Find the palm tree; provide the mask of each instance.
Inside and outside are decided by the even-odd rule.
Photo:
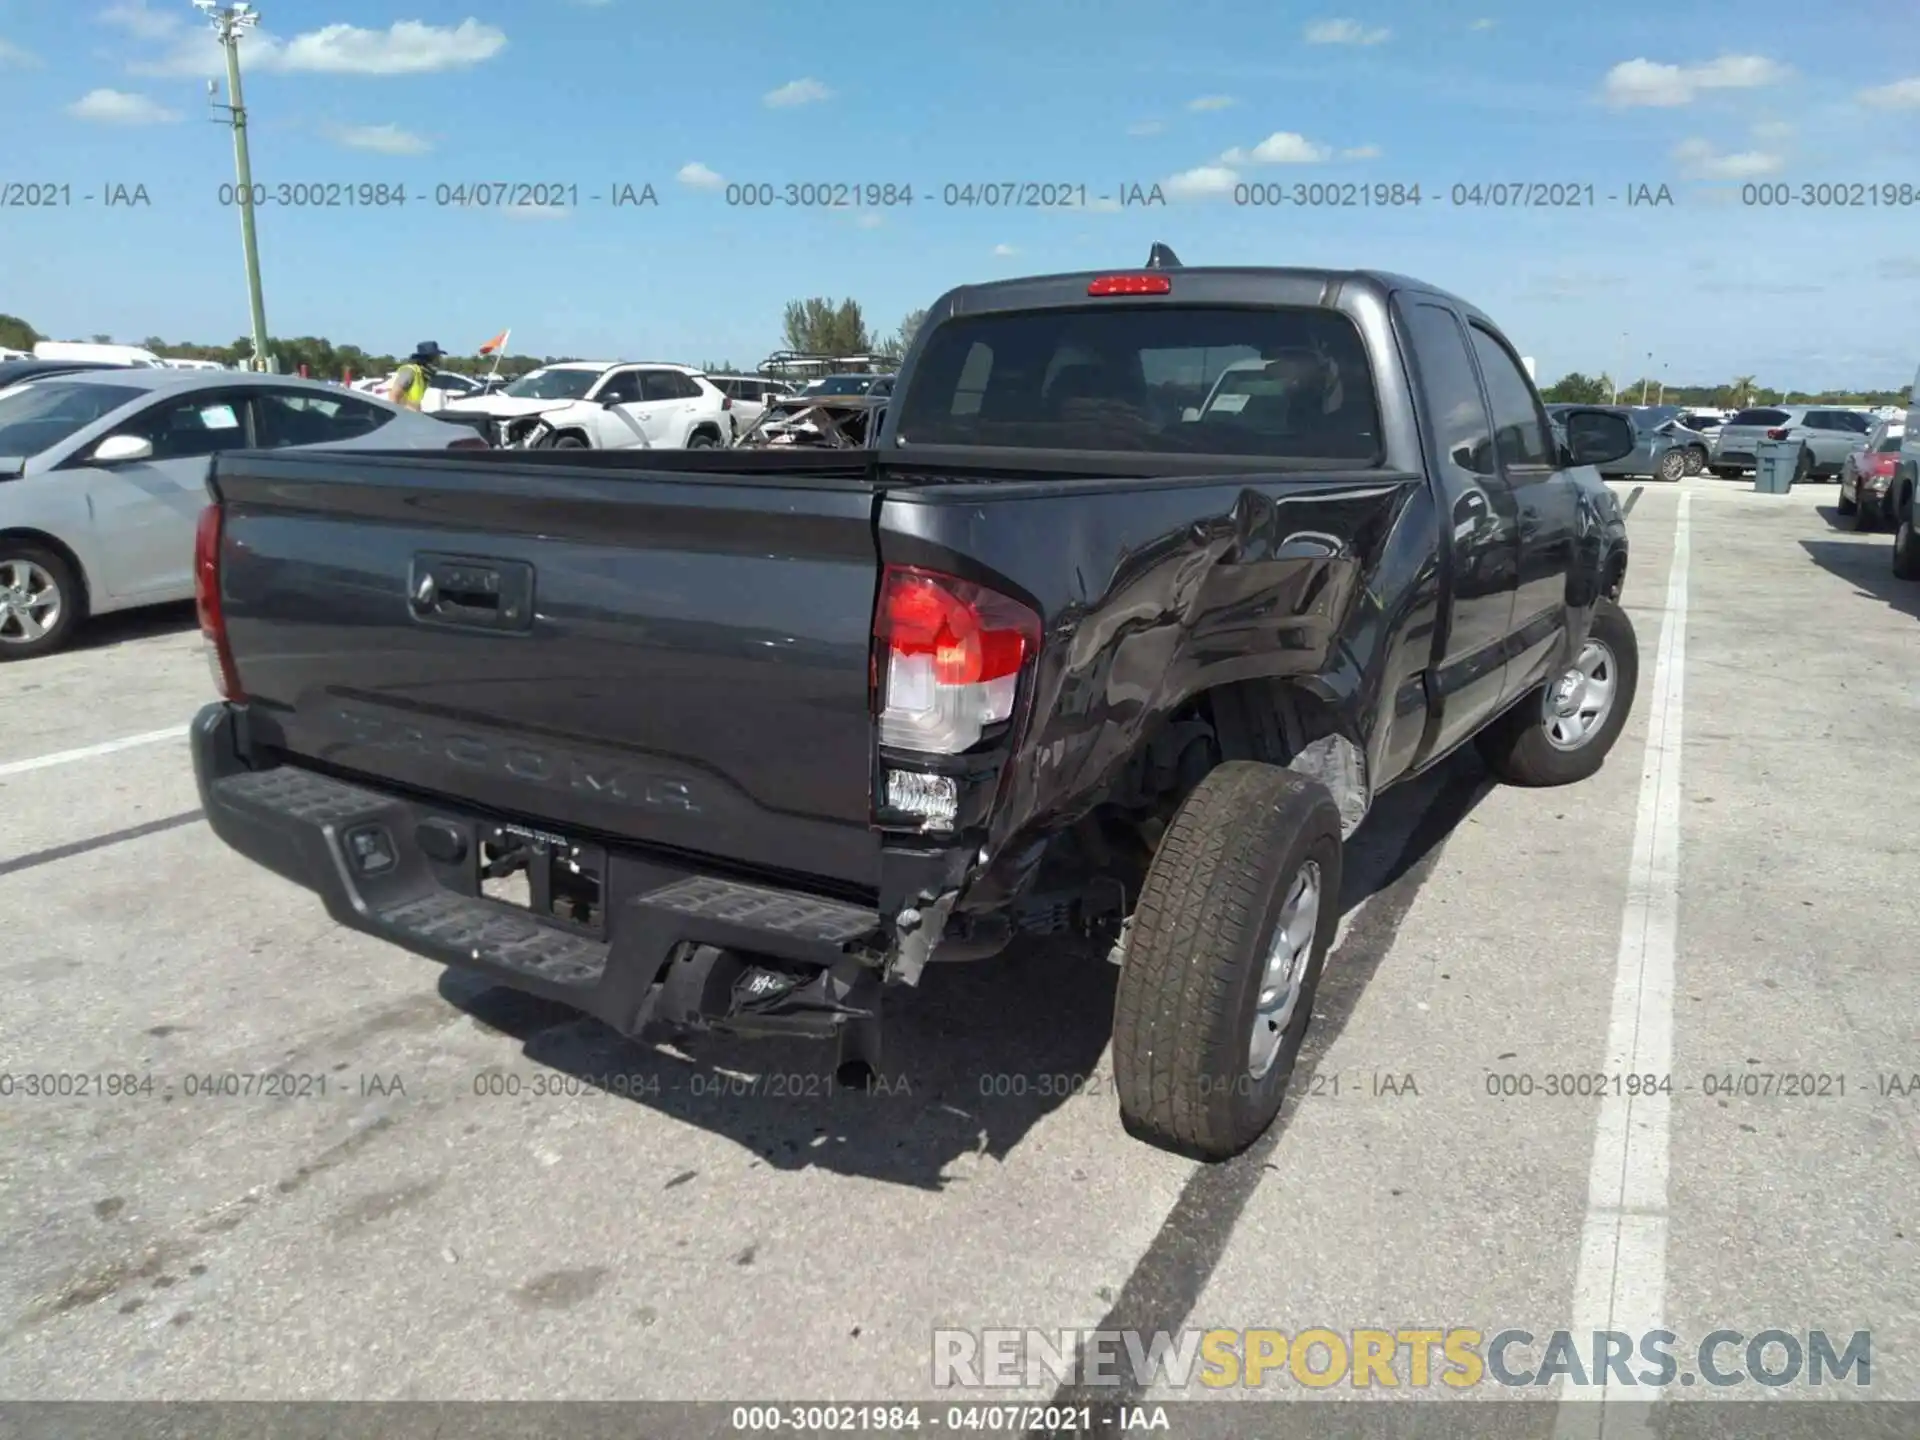
[[[1749,375],[1738,377],[1732,382],[1729,388],[1733,402],[1737,408],[1747,408],[1756,386],[1756,377]]]

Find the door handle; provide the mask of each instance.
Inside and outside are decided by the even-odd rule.
[[[411,574],[409,604],[415,618],[424,623],[507,631],[526,631],[532,625],[533,569],[526,563],[423,552],[415,555]]]

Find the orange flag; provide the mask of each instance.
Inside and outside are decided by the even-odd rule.
[[[510,334],[510,330],[501,333],[480,347],[479,351],[480,355],[490,355],[503,348]]]

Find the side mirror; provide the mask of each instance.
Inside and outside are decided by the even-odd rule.
[[[1565,453],[1567,465],[1579,466],[1604,464],[1623,458],[1634,450],[1638,442],[1633,425],[1627,418],[1602,410],[1571,410],[1560,417],[1566,437]]]
[[[1201,410],[1197,407],[1186,407],[1182,413],[1182,423],[1194,423],[1201,419]]]
[[[152,459],[154,451],[151,441],[141,435],[117,434],[106,438],[97,445],[90,458],[90,463],[99,464],[125,463]]]

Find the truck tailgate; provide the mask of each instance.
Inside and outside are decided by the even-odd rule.
[[[222,458],[212,483],[225,508],[222,597],[254,742],[333,769],[467,802],[561,832],[593,833],[861,888],[876,884],[879,846],[870,827],[869,637],[878,574],[871,484],[858,480],[630,471],[624,474],[318,454]]]

